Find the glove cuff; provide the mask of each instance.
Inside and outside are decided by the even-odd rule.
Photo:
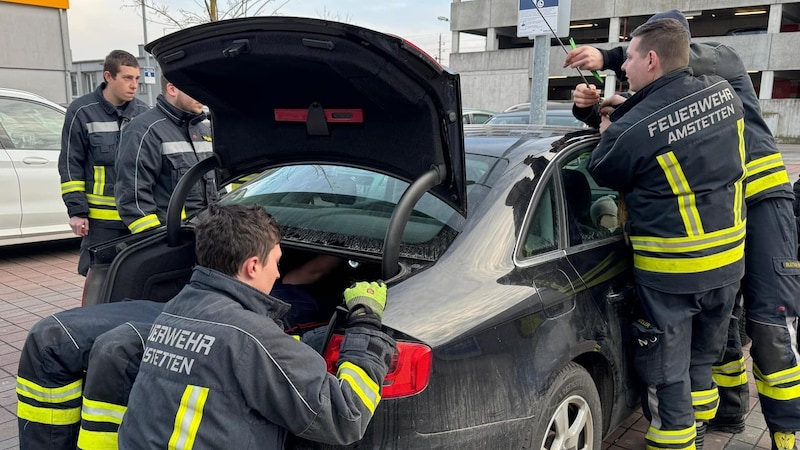
[[[369,312],[377,316],[381,321],[384,308],[379,302],[372,298],[363,296],[358,296],[360,297],[355,297],[349,300],[346,304],[348,308],[351,312],[354,312],[361,306],[365,307]]]

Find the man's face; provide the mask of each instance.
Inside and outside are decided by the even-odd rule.
[[[138,81],[140,77],[140,71],[138,67],[134,67],[121,65],[117,75],[112,77],[110,72],[104,71],[104,78],[107,84],[104,93],[105,98],[116,107],[132,100],[135,96],[138,89]]]
[[[275,282],[280,278],[280,274],[278,264],[282,255],[282,252],[279,244],[276,244],[269,253],[266,261],[262,261],[257,265],[255,277],[254,277],[252,286],[264,293],[269,294],[273,287]]]
[[[176,89],[177,91],[176,102],[175,106],[180,109],[184,111],[190,112],[196,114],[200,114],[203,110],[203,105],[182,91]]]
[[[627,49],[626,54],[627,58],[622,66],[622,70],[626,73],[630,86],[630,90],[637,92],[654,80],[654,72],[651,67],[652,58],[649,51],[643,55],[639,53],[640,37],[634,37]]]

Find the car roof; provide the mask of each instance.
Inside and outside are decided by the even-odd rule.
[[[63,111],[67,110],[63,106],[49,100],[37,94],[30,92],[16,89],[0,87],[0,97],[6,97],[39,102]]]
[[[434,174],[435,180],[430,191],[462,214],[466,214],[466,190],[459,76],[442,67],[429,56],[403,39],[352,25],[308,18],[270,16],[219,21],[182,30],[149,43],[146,47],[157,59],[166,77],[182,90],[210,108],[212,114],[214,150],[221,162],[220,181],[226,183],[244,174],[282,165],[304,163],[339,164],[382,172],[409,182]]]

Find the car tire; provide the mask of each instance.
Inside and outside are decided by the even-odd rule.
[[[554,450],[597,450],[601,448],[602,440],[602,413],[599,395],[593,380],[587,371],[581,366],[575,363],[569,363],[553,378],[554,382],[548,389],[544,396],[544,409],[542,415],[538,418],[534,432],[532,448]]]

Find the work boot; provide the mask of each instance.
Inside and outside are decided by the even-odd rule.
[[[707,431],[712,432],[734,433],[734,434],[743,432],[745,428],[744,417],[716,417],[708,422]]]
[[[791,431],[786,432],[775,432],[771,434],[772,440],[772,450],[797,450],[795,443],[795,432]]]
[[[701,422],[697,421],[696,423],[696,427],[695,450],[702,450],[704,443],[704,437],[706,432],[707,426],[706,422]]]

